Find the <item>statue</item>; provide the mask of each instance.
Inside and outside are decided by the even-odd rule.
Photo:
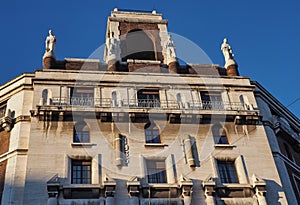
[[[45,43],[46,50],[45,51],[44,58],[47,57],[54,57],[55,59],[54,50],[56,46],[56,38],[53,34],[53,31],[51,30],[49,30],[49,36],[47,36]]]
[[[236,64],[236,62],[234,60],[234,55],[232,51],[231,47],[228,43],[227,45],[227,40],[225,37],[221,46],[221,49],[223,53],[225,61],[225,67],[230,66],[228,65]]]
[[[106,44],[107,56],[109,59],[118,58],[119,54],[118,50],[119,44],[119,40],[114,37],[114,33],[112,31],[111,35]]]
[[[168,40],[166,44],[166,48],[167,58],[169,62],[176,61],[176,54],[174,42],[171,39],[171,35],[169,35],[168,38]]]

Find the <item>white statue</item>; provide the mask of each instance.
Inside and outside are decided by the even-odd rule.
[[[225,67],[226,67],[232,64],[236,64],[236,62],[234,60],[234,55],[231,48],[229,44],[227,44],[227,40],[225,37],[221,46],[221,49],[223,53],[225,61]]]
[[[107,57],[110,59],[114,58],[118,58],[119,54],[118,47],[119,49],[119,40],[114,37],[114,33],[112,32],[109,39],[108,40],[106,44],[107,53]]]
[[[176,61],[176,54],[175,47],[174,43],[171,38],[171,35],[168,36],[168,42],[167,40],[166,47],[167,58],[168,60],[166,61],[170,61],[167,63],[174,61]]]
[[[45,43],[46,50],[45,51],[44,58],[47,57],[54,57],[55,59],[54,50],[56,46],[56,38],[53,34],[53,31],[51,30],[49,30],[49,36],[47,36]]]
[[[49,30],[49,36],[47,36],[46,40],[45,44],[46,42],[46,52],[54,52],[54,50],[56,46],[56,38],[53,34],[53,31],[51,30]]]

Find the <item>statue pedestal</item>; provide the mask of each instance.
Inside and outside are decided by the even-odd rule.
[[[234,64],[230,65],[226,67],[226,71],[228,76],[239,76],[238,68],[237,64]]]
[[[177,73],[177,68],[179,65],[177,61],[173,61],[174,62],[170,62],[168,65],[169,69],[169,73]]]
[[[44,57],[43,60],[43,69],[47,69],[54,68],[56,63],[56,59],[52,57]]]

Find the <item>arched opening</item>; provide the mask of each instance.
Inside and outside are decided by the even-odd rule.
[[[217,124],[212,127],[212,132],[215,144],[229,144],[226,131],[220,124]]]
[[[116,107],[117,105],[117,96],[116,91],[113,91],[112,94],[112,107]]]
[[[90,130],[88,126],[85,122],[79,122],[74,125],[73,138],[73,142],[78,143],[89,143],[90,141]]]
[[[123,43],[122,41],[122,46],[121,51],[122,61],[127,61],[127,59],[146,60],[155,60],[155,51],[154,46],[152,41],[148,36],[143,30],[132,30],[126,35],[126,39]]]
[[[160,137],[160,133],[159,129],[154,122],[148,122],[145,126],[144,128],[145,132],[146,143],[161,143]]]

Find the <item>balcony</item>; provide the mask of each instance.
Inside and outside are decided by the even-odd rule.
[[[185,116],[198,116],[197,119],[203,116],[210,118],[211,115],[220,115],[228,117],[233,121],[237,117],[243,119],[247,116],[256,116],[255,120],[259,114],[258,110],[249,110],[245,108],[242,103],[237,102],[207,101],[202,101],[180,102],[173,100],[145,99],[131,99],[133,100],[124,99],[116,100],[112,98],[74,97],[70,98],[63,98],[55,97],[50,100],[48,105],[37,105],[37,112],[31,111],[41,116],[43,112],[66,112],[70,113],[77,112],[93,112],[105,114],[109,117],[113,113],[138,113],[145,114],[149,113],[158,114],[170,114],[176,118],[179,118],[175,122],[184,122]]]
[[[218,110],[222,111],[229,110],[234,110],[236,111],[241,110],[245,110],[244,106],[240,103],[234,103],[215,101],[216,102],[210,101],[202,102],[198,101],[188,102],[183,103],[181,102],[169,100],[168,101],[156,100],[147,100],[143,99],[131,100],[124,100],[126,99],[116,101],[109,98],[91,98],[93,97],[86,98],[82,98],[75,97],[71,98],[52,98],[51,102],[49,106],[55,106],[78,107],[93,107],[114,108],[118,107],[123,108],[137,108],[160,109],[169,109],[192,110]]]

